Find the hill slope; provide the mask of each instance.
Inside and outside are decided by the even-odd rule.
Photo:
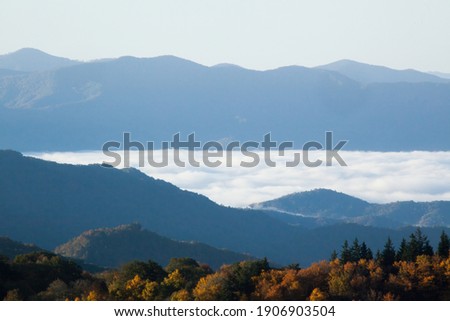
[[[56,69],[75,65],[80,63],[80,62],[64,58],[53,56],[39,50],[31,48],[24,48],[15,52],[4,55],[0,55],[0,69],[7,69],[17,71],[30,72],[37,71],[52,70]]]
[[[341,193],[324,189],[317,189],[312,191],[290,194],[280,198],[256,204],[252,204],[251,207],[257,209],[264,209],[270,212],[270,216],[292,223],[297,222],[301,224],[307,219],[317,218],[322,223],[327,220],[333,223],[339,222],[352,223],[357,223],[362,225],[394,228],[394,227],[417,226],[427,227],[440,226],[450,227],[450,201],[418,202],[397,202],[385,204],[372,204],[357,198]]]
[[[167,265],[171,258],[180,257],[190,257],[201,263],[205,263],[216,269],[223,265],[251,259],[253,257],[224,250],[217,249],[207,245],[199,243],[175,241],[146,230],[142,230],[139,224],[134,224],[130,225],[125,225],[114,228],[106,228],[87,231],[83,233],[79,236],[60,246],[55,249],[55,253],[72,258],[81,259],[88,263],[95,264],[101,266],[116,267],[133,260],[141,260],[146,261],[150,259],[158,263],[163,266]]]
[[[43,251],[42,249],[34,245],[28,244],[24,244],[20,242],[14,241],[7,237],[0,236],[0,254],[9,258],[13,258],[18,255],[31,253],[34,252],[39,252]]]
[[[138,222],[145,228],[172,239],[199,241],[218,248],[225,248],[259,257],[266,256],[277,262],[288,261],[297,255],[295,248],[285,250],[285,244],[289,244],[294,236],[302,231],[267,216],[262,212],[224,207],[220,206],[201,195],[182,190],[169,183],[149,177],[135,169],[119,170],[98,165],[82,166],[64,165],[23,156],[18,152],[0,150],[0,233],[21,241],[34,243],[48,249],[52,249],[87,230],[96,228],[109,227]]]
[[[279,264],[298,262],[306,264],[325,258],[346,239],[358,237],[376,250],[382,247],[387,237],[398,240],[409,235],[411,229],[396,230],[351,224],[335,224],[311,229],[301,226],[295,226],[276,217],[271,217],[267,211],[237,209],[220,206],[203,196],[180,189],[166,182],[149,177],[134,169],[122,170],[94,165],[84,166],[64,165],[23,156],[18,152],[0,150],[0,235],[5,235],[19,241],[36,244],[44,248],[51,249],[70,240],[87,230],[109,227],[138,222],[146,229],[175,240],[197,241],[218,248],[225,248],[235,252],[248,253],[255,257],[265,257]],[[425,230],[431,240],[438,240],[442,228]]]
[[[27,152],[43,150],[99,150],[106,141],[115,140],[122,142],[122,132],[131,132],[133,140],[158,142],[170,140],[175,132],[184,135],[194,132],[201,141],[228,139],[261,141],[265,133],[272,132],[276,140],[294,141],[298,149],[308,140],[324,141],[324,131],[334,131],[336,139],[350,139],[346,149],[365,150],[450,150],[450,129],[446,120],[450,118],[450,83],[431,75],[435,81],[421,82],[378,82],[365,85],[336,71],[293,66],[265,71],[256,71],[233,67],[208,67],[171,56],[152,58],[124,57],[117,59],[75,65],[50,71],[44,71],[0,77],[0,148],[10,148]]]
[[[363,84],[378,83],[394,83],[403,82],[414,83],[429,82],[444,83],[449,81],[436,75],[425,73],[410,69],[406,70],[396,70],[382,66],[371,65],[349,60],[340,60],[340,61],[317,67],[319,69],[334,71],[338,72],[350,78]]]

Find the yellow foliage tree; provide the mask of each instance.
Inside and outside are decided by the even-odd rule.
[[[323,292],[318,288],[314,288],[310,296],[309,295],[309,300],[312,301],[323,301],[327,299],[327,297],[325,293]]]
[[[95,290],[91,290],[93,291],[90,291],[86,299],[88,301],[98,301],[100,298],[98,294]],[[77,298],[74,300],[77,301]]]
[[[167,287],[172,292],[180,290],[184,288],[187,282],[181,273],[177,268],[176,270],[171,273],[163,280],[162,285]]]
[[[157,300],[159,297],[159,285],[157,282],[153,281],[146,280],[144,287],[142,290],[141,295],[142,299],[148,301]]]
[[[224,283],[224,277],[220,272],[216,272],[216,273],[208,275],[200,279],[193,291],[193,295],[195,300],[203,301],[222,300],[226,294]]]
[[[192,297],[188,290],[184,289],[182,289],[180,290],[175,292],[170,296],[170,300],[173,301],[187,301],[192,300]]]

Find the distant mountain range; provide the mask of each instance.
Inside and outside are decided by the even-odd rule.
[[[250,208],[267,210],[270,216],[278,218],[291,224],[305,225],[305,221],[311,226],[328,225],[338,223],[355,223],[368,226],[395,228],[410,226],[425,226],[429,227],[442,226],[450,227],[450,201],[416,202],[411,201],[397,202],[385,204],[372,204],[357,198],[341,193],[325,189],[317,189],[311,191],[291,194],[280,198],[256,204],[252,204]]]
[[[255,71],[227,64],[209,67],[172,56],[149,58],[125,57],[84,63],[51,56],[33,49],[25,49],[0,57],[0,148],[26,151],[99,150],[105,141],[114,140],[122,141],[122,132],[130,132],[134,140],[159,142],[170,140],[176,132],[186,136],[194,131],[201,140],[261,140],[265,133],[272,132],[274,139],[294,141],[298,149],[308,140],[324,141],[324,131],[334,131],[336,140],[348,139],[347,150],[405,151],[410,150],[450,150],[450,128],[447,121],[450,117],[450,80],[412,70],[401,71],[349,61],[342,61],[315,68],[293,66],[264,71]]]
[[[218,260],[211,263],[215,265],[221,260],[232,260],[237,254],[216,250],[200,244],[192,247],[170,242],[167,238],[179,241],[195,241],[217,248],[250,255],[259,258],[265,257],[278,264],[300,263],[305,264],[328,258],[331,252],[339,247],[345,239],[350,240],[357,238],[364,241],[374,250],[382,248],[388,236],[398,245],[403,237],[408,237],[416,227],[407,227],[396,229],[345,223],[339,215],[351,218],[358,217],[359,208],[363,208],[369,203],[329,191],[304,193],[301,203],[311,217],[298,216],[303,224],[293,214],[286,215],[276,210],[239,209],[221,206],[201,195],[181,190],[172,184],[151,178],[134,169],[120,170],[99,165],[79,166],[53,163],[25,156],[15,151],[0,151],[0,234],[21,242],[31,243],[48,250],[67,242],[58,252],[95,262],[95,251],[103,250],[101,265],[113,265],[123,260],[127,251],[137,256],[153,255],[160,260],[165,260],[165,253],[153,251],[149,239],[161,244],[161,250],[178,248],[180,254],[187,253],[195,254],[194,248],[199,250],[197,258],[201,260],[209,255],[217,255]],[[437,227],[424,227],[423,231],[435,247],[444,228],[450,235],[449,228]],[[402,215],[415,221],[426,205],[414,207],[412,202],[409,211],[403,209]],[[135,228],[114,229],[116,226],[137,222],[146,230],[156,233],[160,236]],[[116,251],[117,257],[105,258],[112,251]],[[291,210],[300,208],[296,204],[286,209]],[[129,247],[134,244],[138,252]],[[284,217],[295,218],[290,222]],[[313,217],[320,211],[321,217]],[[442,212],[441,218],[448,217]]]
[[[428,72],[431,74],[437,76],[441,78],[448,79],[450,79],[450,73],[434,72]]]
[[[143,230],[139,224],[122,225],[115,228],[105,228],[86,231],[79,236],[60,246],[55,249],[55,253],[71,258],[82,259],[84,262],[107,267],[117,267],[128,262],[135,260],[147,261],[150,259],[164,266],[168,264],[171,258],[186,257],[192,258],[201,263],[209,264],[213,269],[218,269],[224,264],[229,264],[241,261],[255,259],[250,256],[236,253],[225,250],[220,250],[204,244],[193,242],[185,242],[175,241],[146,230]]]
[[[319,69],[334,71],[346,76],[349,78],[366,85],[376,83],[398,83],[402,82],[411,83],[421,83],[425,82],[444,83],[448,83],[448,80],[436,75],[420,72],[412,69],[404,70],[396,70],[382,66],[370,65],[348,60],[342,60],[329,64],[317,67]]]
[[[12,53],[0,56],[0,69],[4,69],[9,70],[23,72],[48,71],[80,64],[81,62],[54,56],[33,48],[24,48]]]

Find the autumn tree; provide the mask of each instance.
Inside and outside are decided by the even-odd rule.
[[[201,265],[193,259],[189,258],[172,258],[167,265],[164,270],[169,274],[166,284],[171,283],[173,286],[176,279],[177,285],[173,290],[178,290],[185,289],[191,291],[196,285],[201,278],[213,272],[209,266],[205,265]],[[169,282],[170,278],[173,280]],[[176,272],[173,276],[172,274]]]
[[[426,255],[419,255],[414,262],[412,261],[400,261],[395,263],[394,266],[398,268],[398,273],[390,275],[387,286],[389,289],[401,299],[408,300],[436,300],[440,298],[441,294],[441,290],[445,290],[449,284],[445,274],[445,270],[438,258]]]
[[[326,293],[325,293],[318,288],[314,288],[310,296],[309,295],[309,300],[312,301],[323,301],[327,299],[327,297]]]
[[[161,266],[155,262],[151,261],[145,262],[137,261],[133,261],[122,266],[118,271],[114,272],[111,280],[108,286],[109,291],[115,298],[124,300],[131,299],[135,296],[139,297],[149,282],[149,287],[154,288],[154,285],[163,281],[167,274]],[[150,283],[155,282],[155,284]]]
[[[232,294],[227,286],[227,276],[223,271],[219,271],[213,274],[210,274],[200,279],[193,291],[193,295],[194,299],[200,301],[231,300],[233,297],[233,292]]]
[[[255,285],[254,278],[261,274],[262,272],[270,269],[267,259],[262,260],[246,261],[224,266],[217,272],[202,278],[201,278],[193,292],[194,296],[196,300],[248,300],[255,289]]]
[[[254,278],[255,285],[255,289],[252,294],[252,298],[256,300],[266,300],[277,301],[293,299],[299,299],[295,293],[299,285],[292,282],[286,282],[285,278],[288,273],[297,275],[297,270],[292,269],[288,269],[278,270],[273,269],[263,272]],[[288,279],[292,280],[292,277],[288,277]]]

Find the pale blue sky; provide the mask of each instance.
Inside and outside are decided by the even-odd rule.
[[[228,0],[224,1],[202,0],[39,0],[0,0],[0,55],[25,47],[33,47],[55,55],[84,60],[127,55],[146,57],[170,54],[186,58],[207,65],[228,62],[255,69],[268,69],[286,65],[316,66],[345,58],[373,64],[379,64],[399,69],[412,68],[420,70],[450,72],[450,0],[318,0]]]

